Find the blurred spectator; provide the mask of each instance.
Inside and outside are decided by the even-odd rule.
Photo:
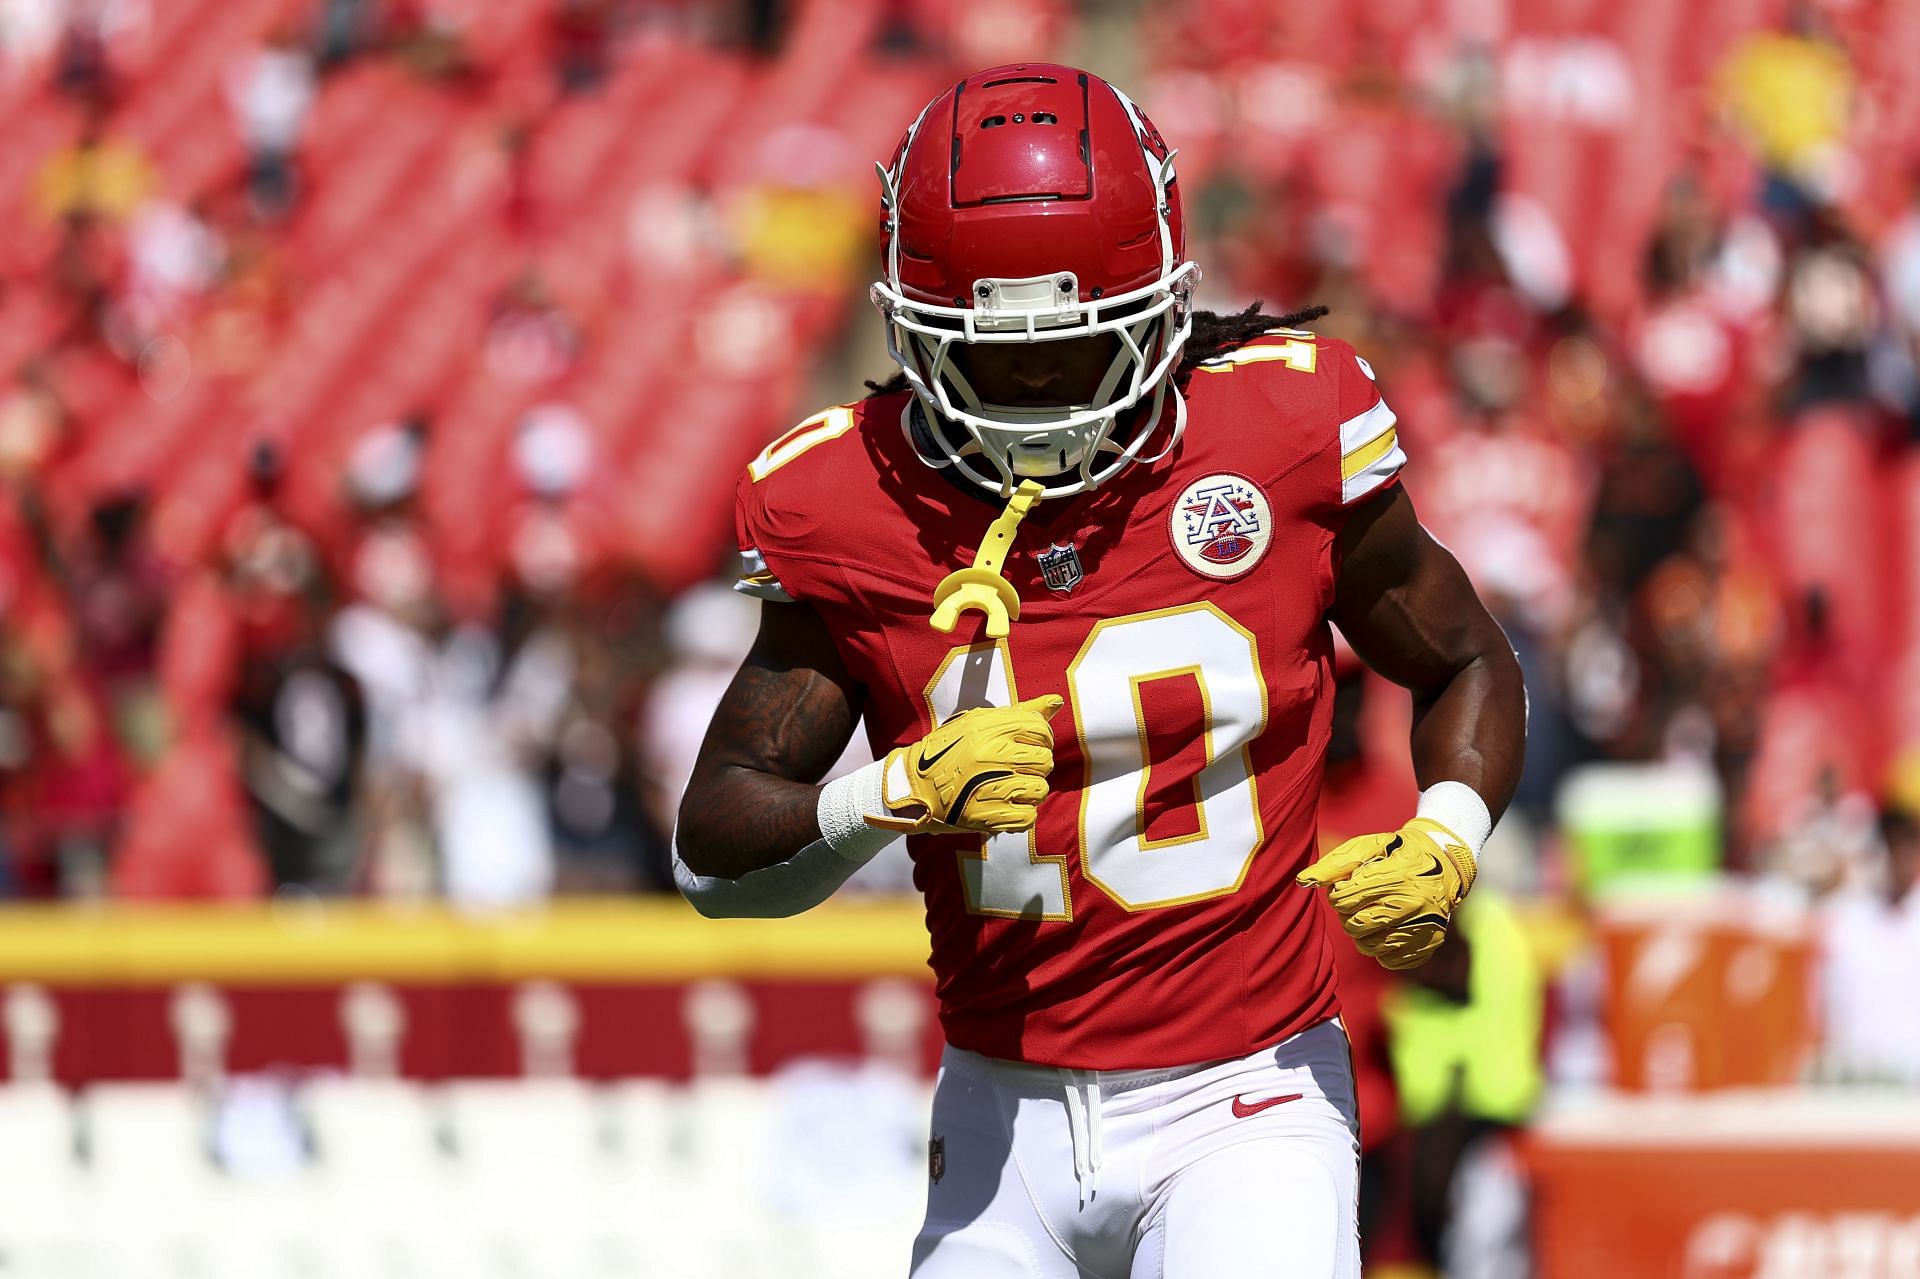
[[[614,16],[610,0],[557,0],[549,20],[549,37],[554,74],[559,86],[564,93],[577,94],[597,88],[608,76],[614,32]]]
[[[109,38],[115,6],[114,0],[68,0],[56,58],[53,82],[62,91],[91,106],[105,106],[111,104],[116,87],[109,47]]]
[[[293,159],[315,91],[313,56],[296,27],[285,22],[271,33],[265,43],[230,69],[226,85],[228,99],[248,148],[248,189],[257,214],[271,222],[289,213],[298,195],[298,180]]]
[[[417,415],[366,431],[348,454],[345,479],[347,494],[360,516],[343,559],[343,590],[348,602],[328,620],[326,652],[359,686],[366,706],[368,826],[363,886],[380,895],[415,897],[432,892],[438,879],[430,822],[430,801],[420,767],[419,705],[426,696],[435,635],[444,634],[446,623],[436,589],[434,564],[415,511],[428,432],[425,416]]]
[[[918,51],[922,47],[924,37],[921,33],[914,0],[884,0],[874,46],[877,51],[898,55],[907,55]]]
[[[1682,543],[1706,501],[1704,487],[1694,464],[1665,433],[1649,404],[1632,400],[1600,440],[1599,475],[1587,537],[1587,557],[1600,580],[1619,594],[1633,594],[1661,561]]]
[[[283,249],[267,229],[244,217],[220,225],[225,248],[221,273],[205,305],[195,351],[210,374],[245,379],[265,366],[297,297]]]
[[[1909,438],[1920,438],[1920,166],[1908,173],[1906,205],[1882,246],[1881,286],[1891,315],[1893,337],[1875,373],[1884,398],[1906,414]]]
[[[1847,1081],[1920,1086],[1920,1014],[1909,994],[1920,980],[1920,822],[1903,809],[1882,810],[1869,852],[1871,865],[1866,874],[1838,892],[1828,904],[1824,917],[1822,990],[1824,1009],[1823,1072],[1830,1078]]]
[[[323,0],[320,11],[318,48],[320,68],[329,70],[349,60],[365,48],[373,36],[376,25],[375,0]]]
[[[639,580],[622,581],[615,609],[606,609],[599,579],[603,552],[582,529],[575,500],[596,466],[596,444],[588,421],[568,404],[541,404],[524,416],[515,433],[511,462],[527,498],[509,518],[511,575],[503,621],[509,644],[543,644],[572,664],[569,686],[543,749],[540,773],[556,856],[555,887],[562,892],[617,892],[670,886],[665,836],[643,806],[634,732],[645,681],[657,664],[653,594]]]
[[[1733,279],[1742,271],[1755,277],[1747,287],[1771,300],[1778,274],[1778,255],[1770,233],[1746,241],[1746,262],[1736,262],[1732,243],[1700,175],[1689,171],[1668,184],[1641,268],[1647,307],[1632,343],[1634,360],[1674,441],[1687,451],[1695,466],[1723,480],[1737,464],[1729,454],[1729,433],[1738,425],[1743,397],[1751,398],[1750,306]]]
[[[843,135],[831,128],[815,124],[788,124],[769,133],[759,148],[753,186],[743,193],[733,219],[747,274],[779,287],[820,294],[841,291],[853,279],[870,246],[870,210],[849,193],[844,177],[855,163]]]
[[[41,166],[34,185],[39,211],[50,220],[70,222],[76,218],[119,220],[130,214],[155,186],[156,180],[149,161],[137,145],[108,136],[108,116],[104,108],[89,106],[83,113],[80,132],[72,144],[53,153]]]
[[[580,350],[581,338],[568,314],[555,302],[546,283],[536,272],[528,271],[517,276],[495,304],[487,335],[486,357],[489,370],[503,381],[526,383],[549,383],[565,373]]]
[[[222,270],[225,249],[220,236],[207,223],[202,207],[185,207],[166,200],[149,200],[135,212],[128,227],[128,275],[125,305],[138,330],[149,334],[166,326],[212,287]]]
[[[778,52],[785,30],[790,0],[738,0],[736,7],[740,41],[746,50],[760,58],[770,58]]]
[[[1867,361],[1881,320],[1877,286],[1868,250],[1831,214],[1824,211],[1813,216],[1802,245],[1788,257],[1784,317],[1795,363],[1781,410],[1790,416],[1824,403],[1868,407],[1873,396]]]
[[[460,85],[475,70],[466,41],[462,15],[458,7],[426,0],[390,0],[385,33],[388,45],[411,72],[427,82],[451,87]]]
[[[1732,119],[1749,135],[1768,173],[1767,205],[1783,213],[1797,214],[1807,206],[1838,194],[1846,177],[1840,148],[1854,108],[1854,75],[1846,52],[1829,37],[1818,9],[1810,0],[1794,0],[1782,29],[1750,34],[1733,50],[1719,74],[1719,91]]]
[[[134,491],[109,497],[92,507],[85,532],[72,540],[57,565],[71,602],[77,645],[83,662],[119,721],[129,729],[129,741],[141,740],[148,755],[159,745],[145,732],[133,731],[145,714],[141,704],[150,693],[162,620],[166,616],[170,574],[147,541],[148,496]]]
[[[18,484],[34,476],[60,445],[68,431],[68,412],[60,397],[46,362],[32,359],[21,368],[12,386],[0,393],[0,485]]]
[[[230,708],[240,740],[239,767],[252,811],[255,835],[276,886],[295,884],[334,893],[350,890],[359,867],[360,815],[357,808],[365,750],[365,709],[358,684],[324,649],[324,619],[333,602],[324,564],[312,539],[280,511],[284,464],[276,447],[262,443],[250,458],[250,499],[228,521],[222,535],[224,599],[238,633],[239,664],[232,681]]]
[[[51,0],[37,2],[0,4],[0,65],[11,75],[23,74],[49,56],[62,35],[61,12]]]
[[[575,672],[574,656],[564,636],[542,627],[508,650],[484,628],[462,625],[427,651],[417,702],[407,709],[412,762],[424,782],[447,895],[455,902],[472,906],[505,906],[539,901],[552,893],[556,871],[551,830],[537,768],[552,744]]]
[[[554,626],[571,641],[576,667],[570,698],[554,731],[543,777],[558,862],[556,886],[560,892],[597,893],[671,889],[666,828],[657,824],[643,806],[632,725],[637,718],[640,692],[631,651],[636,637],[611,635],[618,623],[611,617],[578,607],[555,619]]]
[[[1403,1119],[1411,1131],[1412,1221],[1423,1258],[1449,1275],[1524,1276],[1527,1272],[1518,1168],[1506,1137],[1528,1118],[1541,1090],[1540,1041],[1544,1013],[1543,975],[1510,901],[1485,885],[1462,908],[1459,925],[1439,952],[1386,1001],[1385,1010]]]
[[[1888,882],[1886,872],[1898,862],[1902,875],[1913,867],[1900,859],[1911,849],[1882,846],[1883,836],[1896,841],[1909,835],[1911,821],[1898,813],[1885,818],[1878,830],[1873,802],[1860,792],[1844,790],[1835,771],[1827,768],[1821,776],[1820,792],[1789,816],[1771,855],[1771,869],[1784,880],[1799,887],[1816,900],[1838,894],[1853,901],[1885,898],[1898,905],[1908,881]]]

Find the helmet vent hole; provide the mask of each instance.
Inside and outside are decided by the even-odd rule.
[[[981,119],[980,126],[983,130],[1002,126],[1007,123],[1007,118],[1003,115],[995,115]]]
[[[980,87],[984,89],[988,89],[1004,85],[1032,83],[1047,84],[1058,83],[1054,77],[1042,76],[1025,76],[1021,77],[1010,77],[988,82]]]
[[[1057,114],[1050,112],[1035,112],[1032,117],[1032,121],[1037,124],[1058,124]]]

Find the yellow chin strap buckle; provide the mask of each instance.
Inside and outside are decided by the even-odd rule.
[[[979,547],[973,565],[952,572],[936,587],[931,625],[942,633],[952,632],[964,611],[975,608],[986,615],[986,633],[990,639],[1006,638],[1012,621],[1020,616],[1020,600],[1014,588],[1000,573],[1020,522],[1039,499],[1044,487],[1032,478],[1021,483],[1003,512],[993,521]]]

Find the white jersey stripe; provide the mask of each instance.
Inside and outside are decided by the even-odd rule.
[[[1342,456],[1346,457],[1361,449],[1395,426],[1398,418],[1383,399],[1366,411],[1342,423],[1340,428]]]
[[[795,602],[768,567],[762,554],[754,547],[741,551],[741,573],[733,588],[738,592],[775,603],[790,603]]]
[[[1342,502],[1348,504],[1380,487],[1403,467],[1408,459],[1397,442],[1390,450],[1361,471],[1342,481]]]

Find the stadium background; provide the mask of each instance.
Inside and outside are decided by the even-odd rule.
[[[1532,691],[1529,767],[1454,952],[1415,986],[1353,968],[1348,1004],[1363,1068],[1371,1275],[1920,1276],[1920,544],[1920,7],[1894,0],[1181,0],[1156,4],[1005,0],[0,0],[0,1078],[0,1276],[898,1274],[920,1201],[931,1027],[918,918],[897,859],[876,863],[847,901],[783,924],[705,923],[664,894],[664,832],[706,715],[752,630],[752,606],[727,592],[731,478],[767,439],[886,370],[869,280],[879,159],[920,104],[958,71],[1034,55],[1082,62],[1133,91],[1177,147],[1206,306],[1321,304],[1380,371],[1412,458],[1406,485],[1514,636]],[[1349,669],[1322,835],[1389,826],[1411,803],[1398,698]]]

